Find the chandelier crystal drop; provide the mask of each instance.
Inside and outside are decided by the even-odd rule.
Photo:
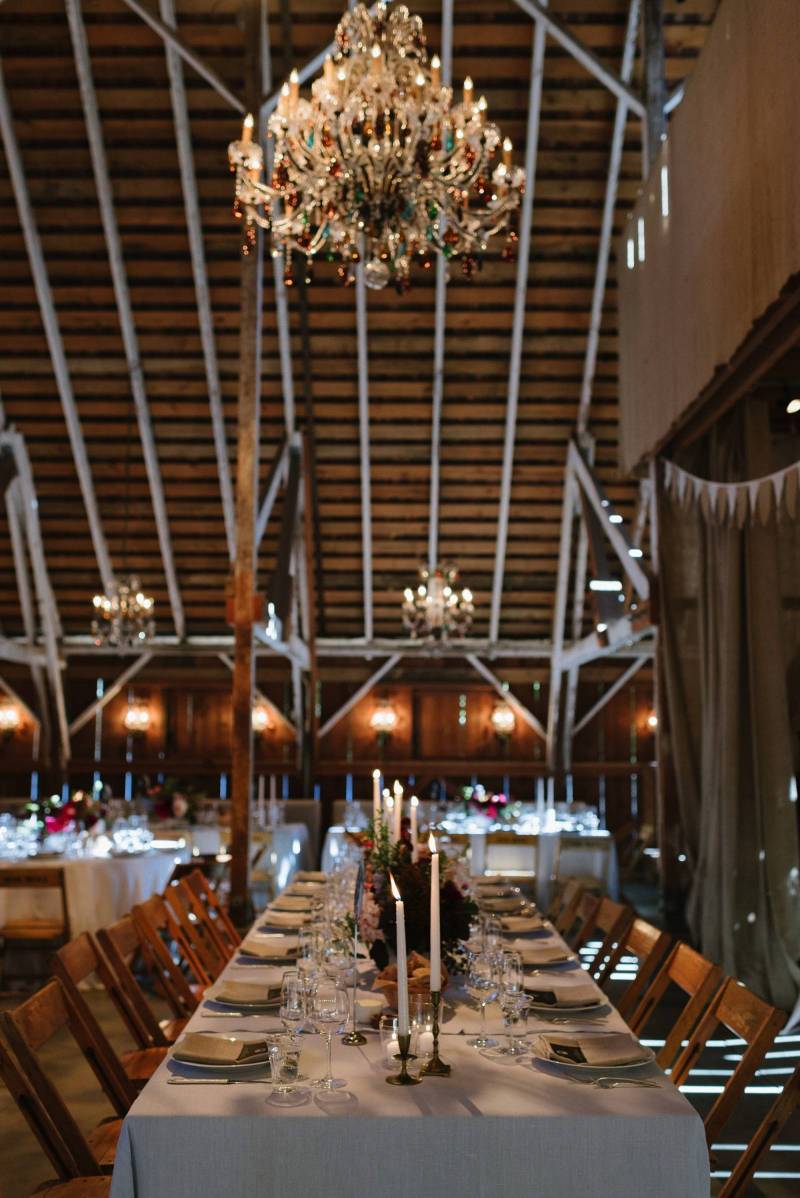
[[[424,566],[419,569],[420,582],[414,587],[409,587],[404,590],[402,609],[403,622],[411,638],[442,642],[451,639],[462,639],[468,632],[473,620],[474,604],[472,592],[466,587],[459,589],[457,585],[459,576],[458,569],[449,565],[437,565],[433,571]]]
[[[513,224],[525,183],[524,171],[511,163],[512,145],[487,118],[486,98],[475,98],[472,80],[464,79],[462,97],[455,101],[451,87],[442,86],[439,57],[428,59],[422,21],[401,5],[390,10],[383,2],[372,12],[360,3],[342,17],[336,30],[334,55],[325,59],[323,74],[312,83],[310,100],[300,96],[297,72],[293,71],[269,120],[268,131],[275,143],[271,178],[262,181],[263,153],[250,115],[245,120],[241,139],[229,145],[229,161],[236,176],[234,213],[246,221],[245,253],[255,238],[255,225],[271,230],[273,254],[284,256],[285,284],[294,284],[293,255],[303,255],[303,276],[310,281],[314,258],[337,262],[339,276],[347,283],[354,281],[354,266],[363,259],[366,285],[377,290],[392,282],[400,293],[408,289],[413,262],[428,270],[437,254],[449,260],[460,256],[464,275],[471,277],[491,237],[506,231],[504,257],[513,258],[517,235]]]
[[[153,617],[154,599],[143,593],[139,579],[135,576],[120,579],[112,579],[105,593],[93,596],[94,617],[91,630],[95,645],[112,647],[122,651],[139,646],[152,640],[155,634],[155,625]]]

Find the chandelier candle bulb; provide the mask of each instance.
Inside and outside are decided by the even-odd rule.
[[[242,135],[241,140],[244,145],[248,145],[252,142],[254,122],[254,118],[251,112],[245,116],[243,123]]]
[[[429,837],[429,847],[431,854],[430,920],[430,986],[431,992],[441,992],[441,952],[439,855],[435,839],[432,832]]]
[[[430,65],[431,69],[431,85],[434,90],[439,90],[441,83],[441,78],[440,74],[441,68],[441,63],[438,55],[434,54],[431,59]]]
[[[288,116],[289,106],[290,89],[288,83],[284,83],[281,87],[277,111],[279,117],[284,117]]]
[[[334,90],[336,76],[333,61],[330,55],[327,55],[324,61],[324,76],[325,82],[330,90]]]
[[[395,881],[391,873],[389,874],[392,893],[396,902],[396,924],[397,970],[398,1017],[398,1032],[400,1037],[409,1036],[409,1016],[406,936],[404,905]]]
[[[380,78],[382,67],[382,56],[380,46],[375,43],[370,50],[370,72],[373,78]]]
[[[512,161],[512,155],[513,145],[510,139],[506,137],[503,142],[503,164],[507,170],[511,167]]]
[[[470,76],[467,76],[464,81],[463,88],[463,102],[465,107],[472,105],[473,101],[474,87],[473,82]]]

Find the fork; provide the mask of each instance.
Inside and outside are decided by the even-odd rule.
[[[660,1088],[659,1083],[653,1080],[613,1077],[585,1078],[579,1078],[570,1076],[565,1079],[574,1084],[592,1086],[603,1089],[612,1089],[627,1086],[646,1088]]]

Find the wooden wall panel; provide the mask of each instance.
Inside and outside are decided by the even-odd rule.
[[[700,394],[732,356],[800,268],[800,154],[800,107],[797,102],[796,65],[800,57],[800,7],[792,0],[723,0],[682,102],[671,122],[668,142],[632,212],[617,251],[620,373],[620,452],[622,469],[628,472],[659,447],[684,420]],[[645,224],[645,262],[626,268],[626,242],[636,236],[640,218]],[[669,217],[661,217],[661,166],[669,168]]]

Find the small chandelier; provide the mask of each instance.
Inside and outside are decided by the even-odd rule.
[[[124,651],[152,640],[155,634],[155,624],[153,619],[154,599],[143,593],[139,579],[133,576],[122,579],[112,579],[105,593],[94,595],[93,602],[95,617],[92,622],[91,630],[95,645],[113,647]]]
[[[262,181],[263,157],[251,114],[246,117],[241,139],[229,144],[229,161],[236,176],[234,214],[246,221],[245,253],[254,240],[256,224],[271,231],[274,255],[284,255],[285,285],[293,285],[293,253],[305,256],[304,277],[310,282],[314,258],[337,262],[340,278],[352,283],[354,264],[365,259],[365,285],[378,290],[391,281],[401,293],[409,287],[412,262],[430,269],[434,256],[461,257],[463,274],[470,278],[491,237],[504,231],[508,234],[503,257],[514,258],[517,234],[512,225],[525,184],[524,170],[512,165],[510,140],[501,141],[499,128],[487,120],[487,100],[475,97],[471,78],[464,79],[462,98],[454,102],[453,89],[441,85],[441,63],[435,54],[429,63],[422,20],[402,6],[390,10],[381,2],[372,13],[361,3],[343,15],[336,30],[334,55],[325,59],[323,74],[312,83],[310,99],[300,98],[298,73],[293,70],[267,126],[276,146],[270,181]]]
[[[494,730],[497,735],[502,738],[507,738],[513,733],[516,723],[516,718],[513,709],[506,703],[497,703],[493,709],[491,716],[491,722]]]
[[[398,720],[397,712],[393,706],[388,700],[384,700],[376,706],[370,719],[370,726],[379,738],[389,736],[395,730]]]
[[[142,734],[146,733],[149,727],[151,718],[149,707],[144,701],[134,701],[129,704],[126,711],[123,722],[126,730],[134,734]]]
[[[404,590],[402,609],[403,623],[412,639],[424,639],[438,641],[463,638],[472,624],[474,605],[472,592],[466,587],[460,590],[456,586],[459,577],[457,568],[447,565],[437,565],[432,571],[423,566],[419,571],[420,582],[415,588],[409,587]]]

